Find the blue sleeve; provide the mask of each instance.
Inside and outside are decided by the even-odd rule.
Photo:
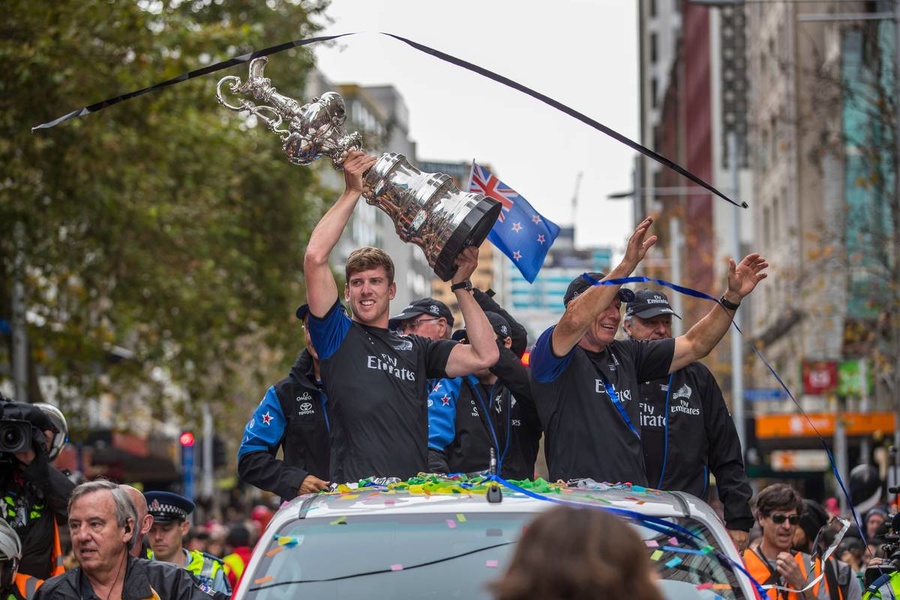
[[[347,334],[351,325],[351,320],[340,307],[340,303],[336,302],[326,315],[321,319],[310,313],[308,317],[308,325],[311,340],[318,354],[320,360],[328,359],[337,351]]]
[[[286,421],[280,402],[273,386],[268,389],[265,395],[245,427],[244,434],[238,453],[238,457],[248,453],[263,451],[271,452],[277,450],[285,431]]]
[[[428,408],[429,436],[428,447],[442,452],[455,439],[455,427],[456,405],[462,378],[454,378],[435,380],[429,392],[428,401]]]
[[[567,368],[574,352],[571,351],[566,355],[560,358],[554,355],[552,349],[552,335],[556,325],[554,325],[543,332],[536,342],[531,355],[530,365],[533,377],[536,381],[545,383],[553,381],[561,375]]]

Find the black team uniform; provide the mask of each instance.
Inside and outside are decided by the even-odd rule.
[[[554,357],[550,343],[554,326],[546,330],[537,340],[531,358],[534,398],[545,434],[545,450],[551,481],[590,478],[600,482],[630,482],[637,485],[647,486],[640,436],[639,382],[666,377],[674,355],[675,339],[648,342],[614,341],[599,353],[589,352],[577,345],[564,357]]]
[[[435,342],[419,336],[404,337],[382,328],[361,325],[348,318],[336,303],[322,319],[310,314],[308,320],[309,332],[320,359],[320,370],[328,399],[331,428],[331,482],[354,482],[370,477],[396,477],[407,479],[427,469],[428,417],[426,404],[428,392],[426,379],[446,377],[445,369],[449,355],[456,342],[445,340]]]
[[[725,524],[729,529],[747,531],[753,526],[753,518],[749,505],[752,492],[744,467],[739,438],[719,387],[710,371],[700,363],[693,363],[666,377],[641,384],[641,435],[649,485],[659,489],[685,491],[708,502],[710,472],[715,475],[719,497],[724,505]]]

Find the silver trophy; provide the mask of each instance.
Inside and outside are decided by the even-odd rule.
[[[422,248],[429,264],[443,281],[449,280],[456,271],[455,258],[467,246],[480,246],[489,233],[501,210],[499,203],[480,194],[459,191],[448,175],[437,173],[424,173],[411,165],[402,154],[384,153],[365,175],[363,196],[367,202],[380,208],[390,217],[400,238]],[[234,111],[247,111],[266,122],[270,130],[281,136],[284,150],[291,163],[306,166],[323,155],[330,157],[335,167],[340,168],[349,151],[360,149],[362,141],[358,132],[347,134],[344,125],[346,116],[343,98],[335,92],[328,92],[304,105],[279,93],[262,74],[268,59],[261,57],[250,61],[248,81],[243,82],[236,76],[225,77],[218,82],[216,96],[221,104]],[[226,83],[231,94],[251,96],[263,104],[259,105],[243,98],[238,105],[228,103],[222,93]]]

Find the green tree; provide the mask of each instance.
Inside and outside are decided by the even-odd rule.
[[[9,320],[14,258],[22,257],[29,315],[29,399],[40,400],[36,375],[53,375],[72,398],[96,397],[109,391],[116,398],[153,398],[155,410],[185,410],[184,399],[229,405],[246,388],[282,373],[300,348],[299,328],[291,321],[292,310],[304,295],[299,274],[304,245],[323,208],[315,170],[289,165],[275,138],[263,128],[249,129],[241,118],[217,105],[214,94],[219,77],[230,74],[246,77],[246,65],[178,84],[34,134],[29,128],[83,106],[155,83],[215,62],[280,42],[315,35],[326,0],[247,2],[243,0],[107,2],[72,0],[47,2],[7,1],[0,33],[0,319]],[[266,74],[300,94],[312,59],[305,49],[281,53]],[[111,348],[126,348],[134,359],[110,361]],[[9,364],[10,338],[0,348],[0,365]],[[168,389],[186,390],[187,394],[169,395]]]

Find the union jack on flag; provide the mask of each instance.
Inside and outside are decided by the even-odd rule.
[[[533,283],[544,262],[547,252],[561,230],[558,226],[541,215],[520,195],[484,168],[473,163],[470,180],[469,191],[479,193],[496,200],[501,203],[501,213],[487,238],[502,252],[513,261],[526,280]]]

